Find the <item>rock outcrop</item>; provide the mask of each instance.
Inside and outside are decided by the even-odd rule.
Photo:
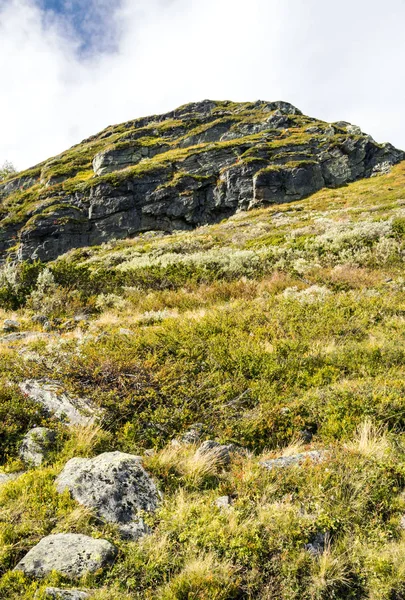
[[[37,545],[33,547],[17,565],[14,570],[19,570],[30,576],[39,578],[45,577],[53,571],[57,572],[73,580],[81,577],[88,573],[93,573],[113,562],[117,552],[116,547],[104,539],[96,539],[82,534],[54,534],[43,538]]]
[[[64,422],[70,425],[87,425],[94,421],[96,415],[96,411],[89,401],[81,398],[73,398],[65,392],[58,382],[47,380],[26,380],[19,385],[21,391],[31,399],[43,406],[47,412],[54,415]]]
[[[68,489],[73,498],[83,505],[94,510],[99,517],[108,522],[117,524],[122,536],[129,539],[137,539],[149,531],[141,516],[141,512],[152,512],[156,510],[160,497],[159,493],[154,483],[142,466],[140,457],[119,452],[108,452],[91,459],[79,458],[70,459],[56,481],[57,489],[60,493]]]
[[[140,119],[109,128],[53,159],[8,179],[0,185],[4,217],[0,223],[0,252],[10,249],[21,259],[51,260],[73,248],[100,244],[109,240],[130,237],[149,230],[171,231],[190,229],[220,220],[242,210],[298,200],[325,187],[336,187],[358,179],[383,173],[405,158],[405,154],[389,144],[378,144],[358,127],[345,122],[327,123],[303,115],[297,108],[286,102],[233,103],[205,101],[184,106],[170,113]],[[7,212],[17,195],[24,208],[19,211],[18,223]],[[16,251],[15,236],[19,240]]]

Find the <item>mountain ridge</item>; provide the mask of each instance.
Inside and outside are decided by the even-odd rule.
[[[283,101],[241,103],[205,100],[184,105],[168,113],[140,118],[107,128],[57,156],[21,173],[12,176],[0,184],[0,253],[20,260],[52,260],[74,248],[97,245],[115,239],[123,239],[147,231],[191,230],[202,225],[217,222],[242,210],[299,200],[325,187],[335,187],[388,170],[405,158],[405,154],[390,144],[378,144],[358,127],[343,121],[330,124],[305,115],[293,105]]]

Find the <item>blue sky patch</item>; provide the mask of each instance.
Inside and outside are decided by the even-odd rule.
[[[79,52],[82,54],[89,54],[110,52],[114,52],[117,47],[117,26],[114,17],[115,12],[120,4],[120,0],[113,2],[106,0],[39,0],[39,4],[46,13],[55,15],[66,20],[67,27],[71,29],[78,38],[80,42]]]

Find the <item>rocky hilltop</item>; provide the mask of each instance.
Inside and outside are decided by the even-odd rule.
[[[300,110],[285,102],[232,103],[206,100],[198,103],[189,104],[163,115],[146,117],[108,128],[56,157],[26,171],[10,177],[0,185],[1,212],[0,217],[0,253],[24,260],[52,260],[72,248],[98,245],[109,240],[127,238],[146,231],[189,230],[201,225],[216,222],[237,212],[270,204],[277,204],[298,200],[325,187],[335,187],[388,170],[394,164],[404,159],[405,154],[390,144],[378,144],[358,127],[345,122],[328,123],[303,115]]]

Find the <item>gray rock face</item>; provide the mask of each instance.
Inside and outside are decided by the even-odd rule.
[[[54,414],[62,421],[72,425],[87,425],[94,421],[97,415],[95,409],[91,406],[90,401],[79,398],[73,398],[69,396],[57,382],[48,380],[27,380],[19,385],[21,391],[30,398],[43,406],[50,414]]]
[[[22,441],[19,451],[19,455],[24,462],[30,465],[39,466],[46,459],[56,440],[56,432],[46,427],[36,427],[27,432]]]
[[[140,457],[119,452],[108,452],[91,459],[78,458],[70,459],[56,481],[57,489],[60,493],[67,489],[80,504],[93,509],[99,517],[108,522],[117,524],[123,537],[131,539],[137,539],[149,531],[140,515],[141,511],[152,512],[157,509],[160,498],[159,493],[154,483],[142,466]]]
[[[45,178],[48,167],[57,164],[56,158],[43,167],[45,187],[41,192],[47,208],[35,207],[26,222],[17,226],[7,223],[0,233],[0,253],[13,245],[13,239],[18,233],[20,242],[17,258],[51,260],[73,248],[95,245],[114,239],[123,239],[148,231],[190,230],[202,225],[219,221],[239,211],[301,199],[325,187],[336,187],[361,178],[388,172],[392,166],[405,158],[405,154],[389,144],[378,144],[356,126],[343,121],[330,124],[305,116],[296,108],[287,102],[222,103],[206,100],[181,107],[164,115],[155,115],[124,124],[117,129],[111,128],[85,141],[98,140],[97,151],[93,157],[94,177],[85,184],[70,186],[59,183],[77,171]],[[18,189],[18,177],[7,182],[8,189]],[[106,148],[99,151],[104,139]]]
[[[321,462],[325,456],[325,452],[316,450],[317,451],[309,451],[290,456],[273,459],[265,460],[260,462],[260,465],[268,470],[272,470],[276,468],[284,468],[295,465],[299,465],[303,464],[308,461],[314,463]]]
[[[91,597],[91,593],[87,591],[76,589],[66,589],[51,587],[45,589],[46,596],[49,600],[53,599],[58,600],[85,600]]]
[[[115,546],[105,540],[92,538],[88,536],[77,534],[55,534],[43,538],[37,545],[33,547],[17,565],[14,570],[19,570],[30,576],[39,578],[45,577],[53,571],[60,573],[71,579],[77,579],[88,573],[92,573],[112,563],[117,553]]]

